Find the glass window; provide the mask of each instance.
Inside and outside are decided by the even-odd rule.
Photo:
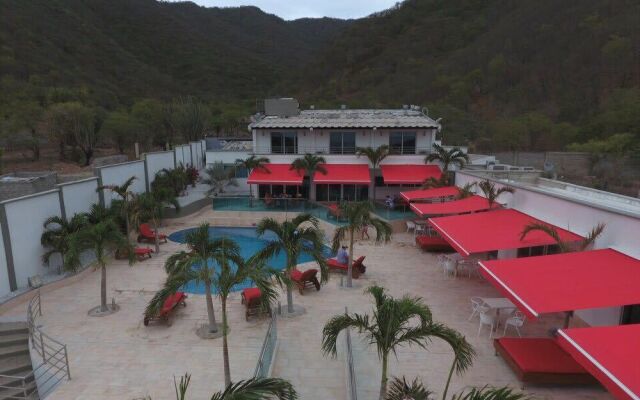
[[[394,154],[416,154],[416,132],[391,132],[389,138],[389,142],[390,152]]]
[[[271,152],[274,154],[297,154],[298,151],[297,146],[297,134],[294,132],[271,132]]]
[[[343,185],[343,195],[342,200],[345,201],[355,201],[356,199],[356,186],[354,185]]]
[[[330,137],[330,154],[355,154],[356,149],[355,144],[355,132],[331,132]]]
[[[320,185],[316,185],[316,201],[328,201],[328,185],[324,184],[318,184]]]
[[[358,186],[357,189],[357,200],[359,201],[363,201],[368,200],[368,195],[369,187],[367,186]]]
[[[329,197],[328,201],[332,202],[336,202],[340,201],[341,197],[341,185],[339,184],[333,184],[329,185]]]

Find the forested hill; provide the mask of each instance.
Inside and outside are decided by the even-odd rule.
[[[481,145],[511,149],[558,149],[572,142],[630,133],[640,142],[640,5],[637,0],[524,1],[516,0],[408,0],[393,9],[355,22],[329,45],[297,84],[300,97],[307,101],[334,100],[334,104],[395,106],[405,103],[428,105],[433,115],[443,117],[445,140],[462,144],[471,141]]]
[[[307,62],[314,51],[339,32],[349,22],[335,19],[305,19],[289,22],[253,7],[225,8],[204,8],[188,2],[172,3],[149,0],[0,0],[0,74],[49,86],[86,86],[101,104],[128,102],[137,97],[155,97],[170,98],[182,93],[231,101],[249,97],[263,96],[293,68]]]

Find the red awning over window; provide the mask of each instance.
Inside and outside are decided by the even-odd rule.
[[[559,330],[558,342],[572,357],[606,387],[612,395],[621,400],[640,400],[640,324],[569,329]]]
[[[524,313],[533,318],[545,313],[559,312],[636,304],[640,304],[640,261],[611,249],[598,249],[589,251],[510,259],[486,261],[480,261],[481,273],[520,308]]]
[[[483,197],[474,195],[463,199],[437,203],[411,203],[411,210],[422,217],[445,215],[452,215],[486,211],[490,209],[488,200]],[[498,204],[494,204],[493,209],[501,206]]]
[[[302,185],[303,179],[304,178],[303,173],[290,169],[290,164],[265,164],[265,169],[260,169],[256,168],[251,171],[247,181],[248,184],[265,184],[288,185]]]
[[[511,209],[503,209],[489,212],[434,218],[428,220],[430,225],[462,255],[467,256],[471,254],[502,250],[534,247],[554,244],[555,240],[545,233],[540,231],[531,231],[524,240],[520,240],[521,234],[526,225],[533,222],[544,223],[539,220],[521,212]],[[560,228],[556,227],[561,239],[569,242],[583,240],[581,236]]]
[[[369,168],[368,164],[322,164],[326,171],[326,174],[316,171],[314,175],[314,184],[345,184],[368,185],[371,183]]]
[[[431,177],[438,179],[442,176],[442,172],[439,166],[435,165],[428,165],[420,164],[416,165],[398,164],[386,164],[380,166],[385,184],[419,184]]]
[[[438,188],[418,190],[400,192],[401,197],[410,202],[422,200],[426,200],[438,198],[443,198],[454,197],[458,195],[459,191],[458,187],[454,186],[447,186]]]

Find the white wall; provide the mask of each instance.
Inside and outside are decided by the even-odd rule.
[[[164,152],[160,152],[148,153],[143,156],[145,160],[147,165],[147,179],[149,188],[151,184],[155,179],[156,174],[163,169],[175,169],[174,160],[174,151],[166,151]]]
[[[4,240],[1,228],[0,231],[0,298],[1,298],[7,295],[11,292],[10,287],[8,273],[5,251],[4,246]]]
[[[72,218],[74,214],[76,214],[90,211],[91,206],[99,202],[99,195],[96,190],[98,187],[98,178],[91,178],[57,185],[62,194],[65,208],[65,214],[68,219]]]
[[[43,274],[47,272],[47,268],[42,262],[42,256],[45,250],[40,243],[40,238],[43,231],[43,224],[50,216],[61,216],[58,190],[53,190],[4,202],[6,213],[17,284],[18,288],[28,287],[28,278],[37,274]]]
[[[144,161],[132,161],[98,168],[102,181],[102,185],[121,185],[132,176],[136,177],[131,187],[131,191],[135,193],[141,193],[146,192],[146,182]],[[111,203],[112,199],[118,199],[117,195],[109,190],[104,190],[104,202],[105,207],[109,207]]]
[[[175,166],[177,167],[182,164],[182,165],[186,165],[183,155],[183,153],[182,146],[176,146],[173,151],[174,151],[175,155]]]
[[[245,159],[250,156],[250,152],[230,151],[206,151],[206,164],[212,164],[217,162],[221,162],[224,164],[235,164],[237,159]],[[271,160],[271,156],[267,158]]]

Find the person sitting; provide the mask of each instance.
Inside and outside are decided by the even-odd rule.
[[[385,206],[386,204],[387,208],[392,209],[394,208],[394,202],[393,198],[389,195],[387,195],[385,199]]]
[[[338,251],[336,256],[334,259],[340,264],[348,264],[349,255],[348,254],[347,250],[347,246],[342,246]]]

